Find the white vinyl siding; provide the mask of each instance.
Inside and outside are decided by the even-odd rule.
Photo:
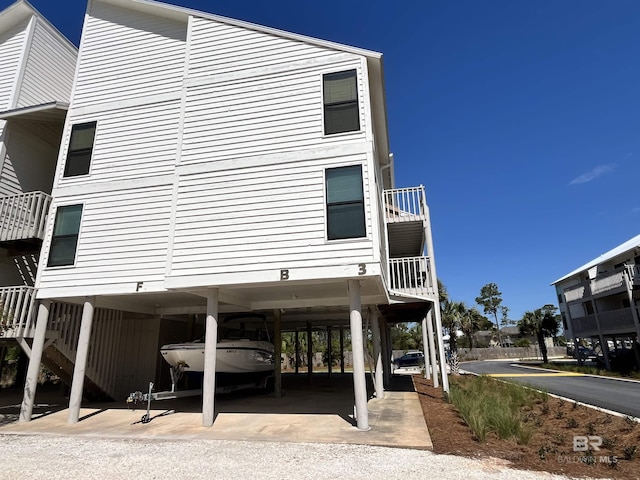
[[[26,23],[0,36],[0,110],[6,110],[13,107],[10,103],[15,86],[26,34],[27,23]]]
[[[65,102],[69,101],[76,64],[77,54],[67,42],[62,39],[40,20],[35,23],[35,30],[26,61],[26,65],[17,106],[21,107],[46,103],[54,101]]]
[[[182,157],[184,164],[243,156],[290,151],[324,146],[332,144],[365,141],[364,133],[356,132],[349,136],[323,137],[322,102],[322,73],[327,67],[315,67],[286,74],[282,73],[189,88],[187,92]],[[357,69],[360,73],[360,59],[331,65],[331,69]],[[362,82],[359,82],[359,103],[363,104]],[[361,124],[365,124],[364,113],[361,108]]]
[[[68,178],[61,179],[60,185],[70,182],[88,182],[137,178],[173,173],[175,165],[180,107],[179,100],[119,110],[112,110],[98,114],[72,117],[63,141],[62,159],[66,158],[72,124],[94,121],[98,122],[91,161],[90,175],[78,179]],[[59,171],[60,178],[63,172],[62,167]]]
[[[324,178],[324,168],[362,162],[365,192],[365,203],[369,204],[368,173],[365,154],[349,157],[295,162],[277,165],[186,175],[180,179],[171,275],[191,275],[256,271],[269,269],[348,264],[373,258],[373,245],[370,235],[366,238],[341,242],[326,242]],[[371,219],[367,209],[367,232],[371,232]]]
[[[158,281],[163,279],[165,271],[169,222],[171,209],[172,185],[167,185],[120,192],[64,197],[64,205],[83,202],[84,208],[74,268],[42,269],[39,287],[44,288],[96,285],[111,285],[121,283],[135,283],[141,281]],[[44,245],[50,245],[52,223],[50,220]],[[44,248],[43,254],[46,258],[48,248]]]
[[[84,38],[81,50],[81,60],[73,102],[75,108],[83,106],[170,93],[179,94],[182,84],[185,54],[186,23],[179,22],[101,3],[94,2],[87,18]]]
[[[321,57],[334,53],[332,50],[294,40],[201,18],[194,18],[192,25],[191,45],[189,73],[189,77],[235,72],[269,66],[288,65],[298,61]]]

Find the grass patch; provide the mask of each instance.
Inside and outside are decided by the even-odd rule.
[[[483,442],[490,431],[502,439],[514,439],[519,443],[526,445],[531,439],[535,427],[530,424],[531,418],[525,412],[530,411],[535,404],[545,402],[547,398],[546,394],[533,391],[514,384],[499,382],[487,376],[453,377],[450,389],[449,399],[456,407],[478,441]]]

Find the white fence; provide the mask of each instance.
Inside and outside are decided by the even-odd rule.
[[[401,258],[393,258],[389,259],[389,272],[390,290],[397,291],[414,295],[434,295],[435,289],[432,280],[430,262],[430,258],[425,256]]]
[[[423,186],[397,189],[384,190],[383,194],[384,198],[385,213],[387,222],[400,222],[419,221],[426,218],[426,196]]]

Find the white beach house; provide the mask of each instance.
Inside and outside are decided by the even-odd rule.
[[[359,429],[368,429],[363,340],[363,315],[373,332],[376,362],[376,393],[382,395],[383,371],[390,373],[389,322],[423,321],[425,336],[430,332],[430,359],[435,360],[434,329],[440,330],[436,277],[428,210],[423,186],[394,189],[393,160],[389,147],[381,54],[148,0],[90,0],[85,18],[75,79],[53,183],[53,195],[36,282],[39,305],[27,386],[35,387],[34,376],[53,324],[57,325],[58,339],[72,338],[75,355],[69,421],[77,421],[86,377],[111,397],[138,388],[159,372],[158,346],[169,339],[185,341],[194,314],[204,316],[206,328],[203,423],[211,426],[214,416],[216,330],[220,315],[242,312],[265,313],[277,331],[316,325],[350,325],[353,345],[355,402]],[[22,420],[30,419],[34,388],[25,389]]]

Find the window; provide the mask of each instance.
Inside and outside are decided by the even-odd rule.
[[[89,122],[91,123],[77,124],[72,126],[70,141],[65,166],[64,177],[70,177],[88,174],[90,166],[96,127],[96,122]]]
[[[360,130],[358,100],[357,77],[356,70],[349,70],[349,71],[327,74],[323,75],[324,130],[326,135]]]
[[[82,211],[82,205],[71,205],[58,207],[55,220],[48,261],[49,267],[74,265]]]
[[[326,169],[327,229],[328,240],[366,237],[364,202],[362,179],[362,166],[354,166]]]

